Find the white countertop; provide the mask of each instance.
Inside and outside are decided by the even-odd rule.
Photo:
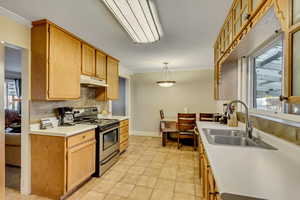
[[[264,133],[255,129],[254,134],[255,135],[259,134],[263,141],[277,148],[279,150],[268,150],[252,147],[242,147],[219,145],[215,145],[208,143],[205,135],[200,133],[200,136],[203,142],[216,182],[218,189],[221,194],[227,193],[271,200],[292,200],[300,199],[300,161],[299,157],[300,153],[300,147],[275,137],[269,134]],[[225,129],[240,129],[244,126],[242,125],[236,128],[229,127],[218,123],[210,122],[197,122],[198,129],[200,130],[204,128]]]
[[[90,130],[94,129],[98,126],[94,125],[78,124],[77,124],[74,126],[60,126],[48,129],[40,129],[40,124],[32,124],[31,127],[31,134],[45,135],[54,136],[58,136],[67,137],[80,133]],[[127,116],[120,116],[102,115],[98,115],[98,118],[101,119],[117,119],[117,120],[121,121],[125,120],[130,118]]]
[[[91,125],[77,124],[73,126],[60,126],[48,129],[39,129],[39,123],[37,127],[37,125],[32,125],[31,128],[31,134],[43,135],[56,136],[67,137],[81,133],[87,131],[94,129],[98,126],[94,125]]]

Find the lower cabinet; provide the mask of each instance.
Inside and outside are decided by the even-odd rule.
[[[95,141],[91,141],[87,142],[72,148],[68,150],[67,157],[68,166],[67,169],[67,190],[71,190],[77,186],[95,172]]]
[[[200,168],[199,166],[200,171],[200,175],[202,188],[203,200],[221,200],[220,196],[219,195],[215,180],[212,172],[210,164],[205,151],[204,147],[201,141],[200,140],[199,147],[199,154],[200,158],[199,160]]]
[[[129,120],[124,120],[120,122],[120,153],[123,153],[128,148],[129,142]]]
[[[66,196],[91,177],[91,176],[95,171],[95,159],[96,149],[95,130],[68,137],[40,135],[32,134],[31,137],[31,167],[32,175],[31,179],[32,183],[32,193],[38,195],[47,197],[53,199],[59,199]]]

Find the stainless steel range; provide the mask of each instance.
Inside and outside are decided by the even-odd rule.
[[[84,108],[76,108],[73,110],[74,114],[74,119],[76,123],[86,124],[97,125],[96,132],[96,171],[94,176],[99,177],[106,171],[114,164],[118,161],[119,155],[119,121],[114,119],[98,119],[97,117],[98,111],[96,107],[88,107]]]

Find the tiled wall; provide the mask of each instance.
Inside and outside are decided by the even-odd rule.
[[[35,123],[39,122],[40,119],[44,117],[51,117],[56,116],[55,109],[55,108],[67,106],[76,107],[97,106],[100,110],[101,111],[104,109],[108,110],[108,106],[107,102],[100,102],[95,100],[96,92],[95,88],[91,88],[81,87],[81,97],[79,100],[61,101],[32,101],[30,105],[30,121],[31,123]]]
[[[300,146],[300,128],[297,127],[284,124],[270,120],[254,116],[251,116],[251,121],[255,122],[254,123],[254,127],[264,132],[271,134],[287,141],[291,142]],[[238,113],[238,120],[244,122],[245,118],[243,113]]]

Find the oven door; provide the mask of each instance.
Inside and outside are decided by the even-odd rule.
[[[119,150],[119,128],[117,127],[115,127],[108,130],[101,132],[100,133],[100,155],[101,161],[105,159],[111,155],[112,154]]]

